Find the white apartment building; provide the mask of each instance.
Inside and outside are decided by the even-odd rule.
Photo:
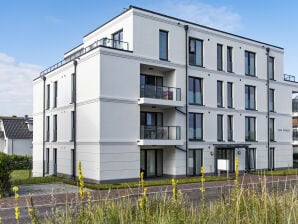
[[[83,37],[83,43],[66,53],[63,60],[42,72],[34,81],[34,101],[33,176],[54,175],[76,176],[76,164],[81,161],[85,179],[96,182],[106,182],[138,179],[141,171],[145,172],[145,177],[200,175],[200,166],[205,166],[205,173],[217,173],[217,161],[222,158],[230,161],[230,172],[234,171],[236,157],[239,157],[239,169],[245,171],[264,169],[288,168],[293,166],[292,131],[292,92],[298,90],[297,84],[285,81],[283,65],[283,48],[275,46],[136,7],[131,5],[127,10]]]

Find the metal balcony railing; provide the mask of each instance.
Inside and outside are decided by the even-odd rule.
[[[140,131],[140,138],[143,139],[150,139],[155,140],[153,139],[160,140],[180,140],[181,138],[181,127],[179,126],[141,126]]]
[[[181,101],[181,89],[179,88],[162,86],[148,85],[141,85],[140,88],[140,95],[141,99],[143,97],[158,99],[171,100]]]
[[[120,50],[129,51],[129,46],[128,42],[121,41],[109,39],[107,38],[103,38],[86,47],[81,49],[67,57],[63,60],[50,67],[46,69],[40,73],[41,76],[46,74],[57,69],[67,63],[71,61],[96,48],[101,47],[106,47]]]
[[[295,82],[296,82],[295,77],[296,76],[285,74],[284,75],[284,81]]]

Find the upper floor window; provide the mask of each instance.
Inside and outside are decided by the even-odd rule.
[[[159,33],[159,58],[162,60],[168,60],[168,32],[166,31],[160,30]]]
[[[203,105],[203,79],[199,78],[189,77],[189,93],[188,91],[189,96],[188,100],[190,104],[194,104]]]
[[[46,116],[46,123],[45,127],[46,125],[45,137],[45,141],[48,142],[49,141],[50,133],[50,116]]]
[[[49,83],[46,87],[46,98],[47,96],[46,105],[46,109],[49,109],[50,107],[50,85]]]
[[[57,140],[57,115],[54,115],[53,118],[53,142],[56,142]]]
[[[219,141],[223,141],[223,115],[217,115],[217,140]]]
[[[112,35],[113,43],[113,48],[121,49],[123,48],[122,44],[123,46],[122,42],[123,44],[123,30],[119,30],[121,31],[118,31]]]
[[[229,141],[233,141],[233,117],[232,115],[228,115],[227,118],[227,140]]]
[[[217,81],[217,107],[223,107],[223,82],[221,81]]]
[[[189,63],[190,65],[203,66],[203,40],[201,40],[193,38],[189,38]]]
[[[272,112],[274,111],[274,89],[269,89],[269,111]]]
[[[256,120],[255,122],[256,118],[254,117],[245,117],[245,141],[256,141]]]
[[[227,85],[227,107],[229,108],[233,108],[233,84],[232,82],[228,82]]]
[[[58,87],[58,83],[59,82],[55,81],[53,87],[53,107],[56,108],[57,106],[57,101]]]
[[[152,98],[163,99],[163,77],[159,76],[146,75],[142,74],[141,74],[140,79],[140,97],[145,97]]]
[[[203,114],[201,113],[189,113],[189,139],[192,140],[203,140]]]
[[[227,48],[227,72],[233,72],[233,68],[232,57],[232,50],[233,48],[229,46]]]
[[[274,80],[274,57],[269,57],[269,67],[268,65],[269,69],[269,78],[270,80]]]
[[[255,110],[256,109],[255,96],[255,87],[253,86],[245,85],[245,109]]]
[[[223,45],[219,44],[217,44],[217,69],[218,71],[222,71],[223,69]]]
[[[74,134],[75,136],[75,112],[73,111],[71,111],[71,136],[70,141],[74,141],[74,136],[75,138]]]
[[[71,103],[74,103],[75,99],[75,76],[74,72],[71,76]]]
[[[269,121],[269,133],[270,141],[274,141],[275,140],[275,136],[274,132],[275,134],[274,129],[274,118],[270,118]]]
[[[256,76],[255,71],[255,54],[254,52],[246,51],[245,52],[245,75],[252,76]]]

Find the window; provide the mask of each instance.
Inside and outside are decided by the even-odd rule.
[[[169,32],[160,30],[159,33],[159,58],[162,60],[168,60],[168,33]]]
[[[229,82],[227,84],[227,107],[229,108],[233,108],[233,83]]]
[[[256,168],[256,149],[254,148],[248,148],[248,159],[247,163],[249,172],[251,170],[255,170]]]
[[[163,113],[157,112],[141,112],[140,117],[140,123],[141,127],[140,138],[143,139],[164,139],[169,137],[168,129],[164,128],[163,125]]]
[[[274,124],[274,118],[270,118],[269,121],[269,135],[270,141],[274,141],[275,139]]]
[[[218,71],[222,71],[223,69],[223,45],[219,44],[217,44],[217,69]]]
[[[254,110],[256,109],[255,98],[255,87],[253,86],[245,85],[245,109]]]
[[[72,74],[71,77],[71,103],[74,103],[75,101],[75,74]]]
[[[227,48],[227,72],[233,72],[233,68],[232,57],[232,50],[233,48],[229,46]]]
[[[50,109],[50,85],[49,83],[46,87],[46,94],[47,98],[46,105],[46,109]]]
[[[53,142],[56,142],[57,140],[57,115],[54,115],[53,118]]]
[[[157,76],[147,75],[141,74],[140,79],[140,97],[146,97],[151,98],[162,99],[164,98],[163,83],[163,77]],[[171,97],[170,95],[169,97]]]
[[[232,115],[228,115],[227,118],[227,140],[229,141],[233,141],[233,117]]]
[[[50,133],[50,117],[48,116],[46,116],[46,132],[45,141],[48,142],[49,141]]]
[[[144,176],[147,177],[155,177],[162,176],[163,174],[163,150],[159,149],[142,149],[140,155],[140,167],[142,172],[144,172]]]
[[[219,141],[223,141],[223,115],[217,115],[217,140]]]
[[[189,139],[192,140],[203,140],[203,114],[199,113],[189,113]]]
[[[204,105],[203,104],[203,79],[199,78],[189,77],[189,98],[188,100],[190,104]]]
[[[58,85],[57,81],[55,81],[53,87],[53,107],[56,108],[57,106],[57,97],[58,91],[57,93],[58,89]]]
[[[217,81],[217,107],[223,107],[223,82],[221,81]]]
[[[196,39],[192,38],[189,38],[189,64],[192,65],[199,66],[203,66],[203,40]]]
[[[274,89],[269,89],[269,110],[270,112],[274,112]]]
[[[255,120],[256,120],[255,117],[245,117],[245,141],[256,141],[256,135]]]
[[[75,112],[73,111],[71,111],[71,136],[70,141],[74,141],[75,129]]]
[[[123,47],[123,30],[121,30],[117,32],[112,35],[113,43],[113,48],[122,49]]]
[[[49,154],[49,148],[46,148],[45,157],[45,174],[49,174],[49,159],[50,161]]]
[[[251,76],[255,76],[255,53],[247,51],[245,51],[245,75]]]
[[[187,154],[188,158],[188,164],[187,162],[188,168],[187,176],[188,175],[192,176],[197,175],[201,175],[201,168],[203,165],[203,149],[189,149]]]
[[[269,78],[270,80],[274,80],[274,57],[269,57]]]
[[[268,169],[270,170],[274,170],[275,166],[274,167],[275,159],[275,148],[270,147],[272,148],[269,149],[268,156]]]

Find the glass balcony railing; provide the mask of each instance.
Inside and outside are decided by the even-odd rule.
[[[164,140],[180,140],[181,138],[181,127],[179,126],[141,126],[140,133],[140,137],[141,139]]]
[[[148,85],[141,85],[140,88],[140,97],[151,98],[158,99],[171,100],[181,101],[181,89],[179,88],[162,86]]]

